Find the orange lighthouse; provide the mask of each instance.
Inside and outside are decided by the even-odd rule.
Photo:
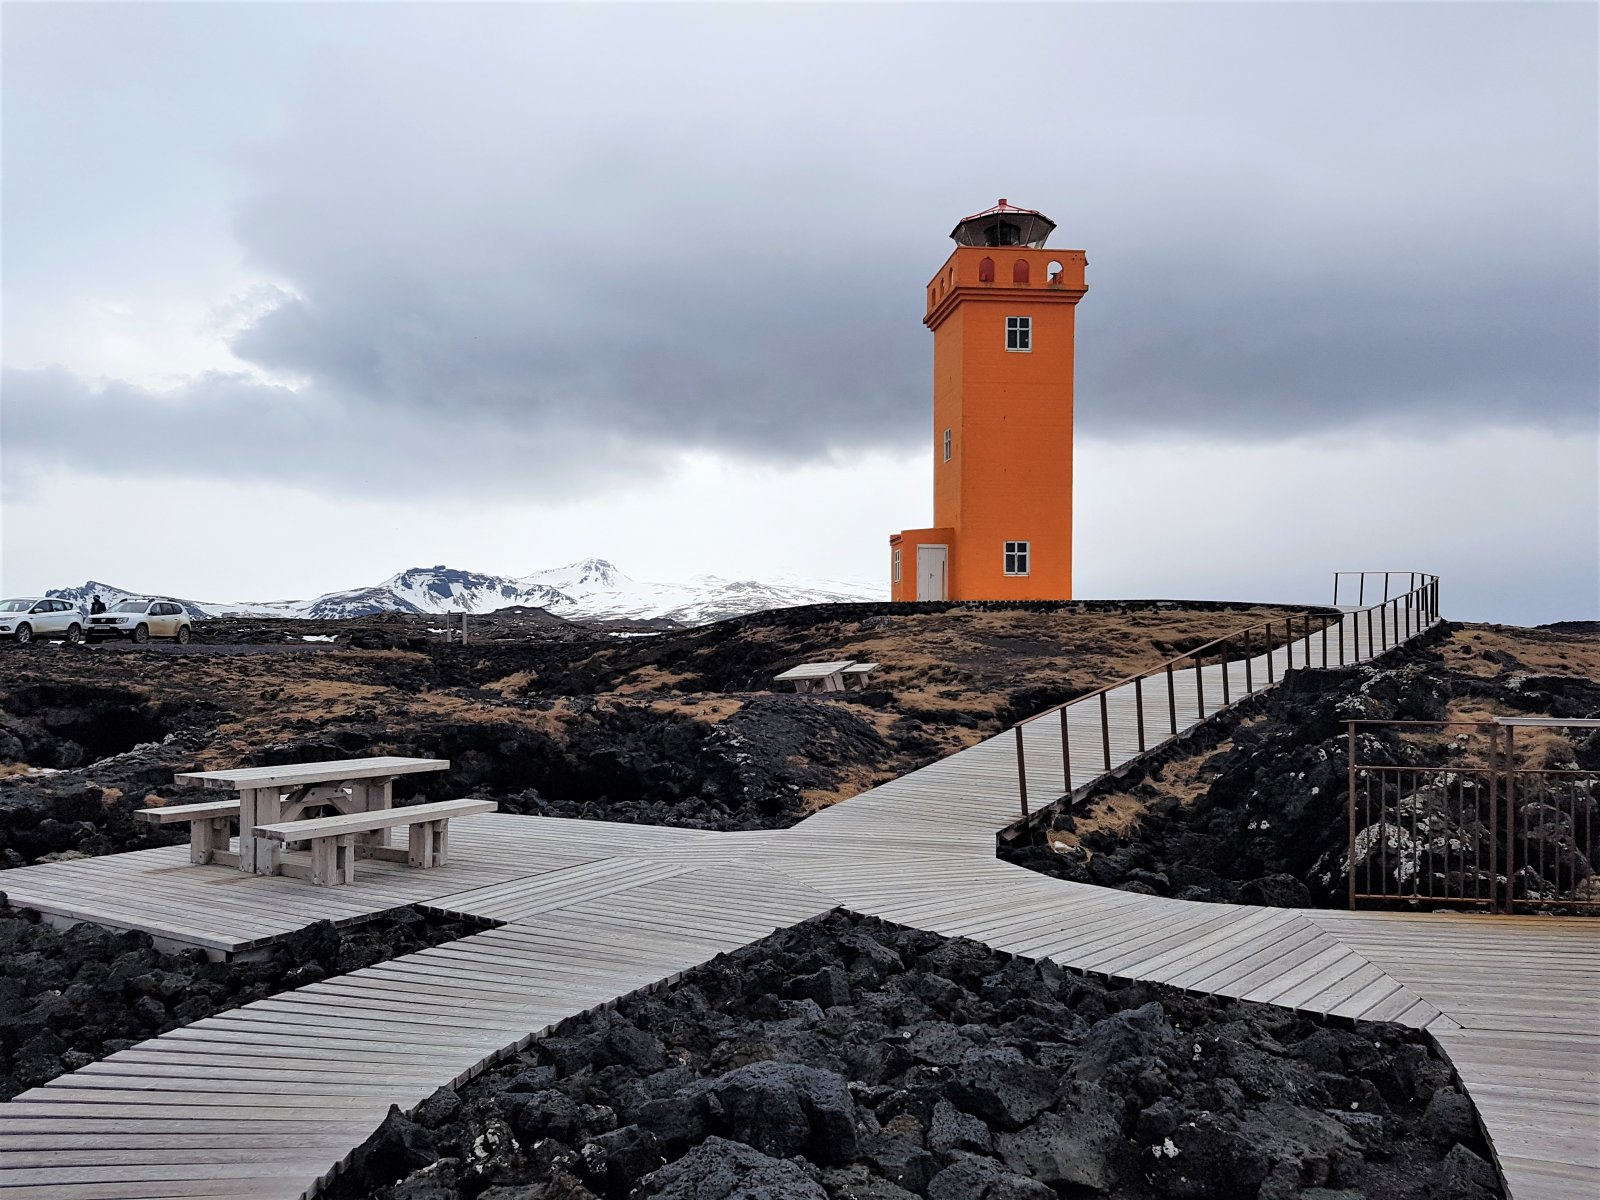
[[[890,535],[892,598],[896,600],[995,600],[1066,599],[1071,598],[1073,401],[1075,308],[1085,291],[1083,251],[1044,249],[1055,223],[1037,211],[1013,207],[1003,198],[996,207],[963,219],[950,234],[958,246],[928,284],[925,323],[934,334],[933,456],[934,460],[934,525]]]

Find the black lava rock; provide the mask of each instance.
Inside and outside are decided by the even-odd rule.
[[[1490,1200],[1496,1184],[1467,1101],[1420,1033],[1381,1025],[1332,1026],[1284,1010],[1181,993],[1153,985],[1122,985],[871,919],[836,914],[785,931],[689,972],[672,986],[566,1022],[551,1036],[473,1080],[452,1109],[437,1094],[418,1109],[414,1124],[432,1138],[438,1160],[395,1184],[379,1172],[348,1171],[327,1188],[328,1200],[692,1200],[910,1200],[1040,1200],[1101,1195],[1156,1200],[1233,1196],[1254,1200]],[[809,993],[846,979],[849,996],[825,1010],[814,997],[784,998],[797,979]]]

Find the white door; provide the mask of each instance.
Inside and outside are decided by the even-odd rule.
[[[917,600],[943,600],[947,598],[946,575],[947,547],[940,545],[922,545],[917,547]]]

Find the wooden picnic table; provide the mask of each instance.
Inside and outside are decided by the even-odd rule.
[[[254,874],[279,874],[282,843],[254,836],[256,827],[297,820],[329,808],[340,814],[360,814],[392,808],[392,782],[400,775],[447,770],[450,760],[383,756],[363,758],[177,774],[177,781],[237,793],[239,808],[238,869]],[[359,835],[362,849],[387,848],[389,831],[381,829]]]

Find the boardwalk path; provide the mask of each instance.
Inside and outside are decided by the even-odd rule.
[[[1600,1196],[1600,926],[1575,919],[1350,913],[1188,903],[1057,881],[995,860],[993,832],[1017,816],[1016,747],[1010,735],[990,740],[820,813],[788,831],[725,834],[496,815],[455,822],[453,865],[430,873],[365,862],[356,886],[314,891],[297,882],[190,865],[183,847],[0,872],[0,890],[49,913],[147,929],[173,942],[242,951],[317,919],[349,920],[407,902],[505,923],[495,929],[211,1017],[121,1052],[0,1106],[0,1199],[145,1200],[182,1197],[297,1197],[312,1193],[378,1125],[391,1103],[409,1109],[441,1085],[458,1085],[563,1019],[669,980],[711,957],[838,906],[1092,971],[1340,1016],[1396,1020],[1430,1032],[1472,1090],[1515,1200]],[[1060,726],[1047,721],[1027,728],[1030,780],[1060,772]],[[1074,765],[1103,761],[1097,711],[1076,714],[1069,725]],[[1114,765],[1137,751],[1130,694],[1111,693]],[[1193,680],[1181,682],[1179,713],[1196,712]],[[1243,694],[1243,664],[1234,664],[1233,695]],[[1221,695],[1215,666],[1205,692]]]

